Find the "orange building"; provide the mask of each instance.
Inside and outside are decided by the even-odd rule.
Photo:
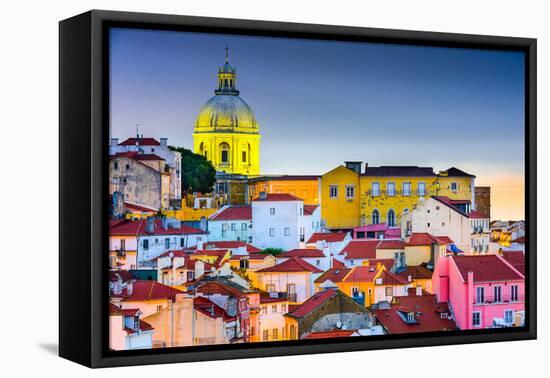
[[[248,189],[249,201],[259,196],[260,192],[273,193],[287,193],[298,197],[304,200],[304,204],[320,204],[320,176],[288,175],[284,175],[282,176],[265,176],[249,179],[249,185]]]

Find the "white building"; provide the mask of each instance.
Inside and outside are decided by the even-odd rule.
[[[486,217],[482,215],[477,211],[473,211],[469,213],[471,225],[472,232],[471,243],[471,249],[472,253],[477,254],[486,254],[490,253],[494,254],[498,252],[498,249],[494,250],[491,250],[491,242],[490,238],[491,234],[490,227],[490,218]]]
[[[170,150],[167,138],[160,138],[160,142],[153,138],[146,138],[138,135],[137,137],[129,138],[120,143],[118,138],[111,138],[111,141],[109,149],[109,154],[114,155],[127,152],[138,152],[144,154],[153,154],[163,158],[171,169],[172,178],[170,183],[171,187],[169,192],[173,194],[173,198],[181,198],[181,154],[178,152]]]
[[[287,251],[298,248],[303,247],[305,241],[313,234],[313,230],[318,224],[320,228],[320,211],[319,206],[312,208],[308,207],[304,210],[303,200],[293,195],[284,193],[280,194],[262,192],[257,200],[252,201],[252,243],[257,247],[261,249],[270,248],[279,248]]]
[[[250,243],[252,240],[252,210],[251,206],[224,206],[209,217],[208,228],[211,240],[222,241],[242,241]]]
[[[293,257],[298,257],[315,267],[323,271],[325,271],[331,268],[331,259],[330,252],[328,246],[326,246],[324,251],[316,248],[298,249],[291,250],[287,252],[277,255],[276,257],[277,265]]]
[[[434,236],[447,236],[452,239],[457,247],[465,253],[470,253],[472,249],[472,226],[468,215],[459,209],[452,205],[448,198],[443,196],[433,196],[427,199],[420,198],[416,207],[402,217],[402,234],[405,239],[414,233],[428,233]]]
[[[342,250],[352,239],[351,233],[347,232],[338,232],[334,233],[328,232],[320,232],[316,231],[307,239],[306,244],[306,248],[316,248],[322,250],[328,249],[332,257],[338,256]]]

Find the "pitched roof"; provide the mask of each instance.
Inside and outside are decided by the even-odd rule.
[[[511,243],[525,243],[525,236],[520,236],[522,237],[519,237],[511,241]]]
[[[453,320],[448,319],[451,315],[447,302],[437,302],[435,295],[425,293],[421,296],[398,296],[394,298],[395,303],[392,303],[389,309],[379,309],[374,311],[377,320],[390,334],[445,331],[456,330],[456,325]],[[415,323],[409,324],[405,320],[408,312],[414,312]],[[448,315],[442,318],[442,314]]]
[[[282,175],[280,176],[262,176],[250,179],[250,182],[277,181],[310,181],[317,180],[321,176],[311,175]]]
[[[201,281],[196,288],[196,292],[206,294],[207,296],[215,294],[220,294],[220,295],[240,297],[246,295],[247,289],[237,284],[228,284],[228,282],[222,282],[219,280],[211,280],[209,281]]]
[[[450,237],[446,236],[435,236],[435,238],[438,244],[441,245],[450,244],[454,244],[454,242]]]
[[[480,219],[489,218],[491,217],[487,216],[479,211],[475,210],[474,211],[470,211],[468,215],[470,217],[468,218],[476,219]]]
[[[148,154],[140,153],[136,151],[130,151],[126,152],[120,152],[110,156],[111,159],[121,158],[124,157],[133,159],[139,161],[164,161],[165,159],[155,154]]]
[[[320,206],[318,205],[314,205],[304,204],[303,207],[304,211],[304,215],[312,215],[315,210],[316,209]]]
[[[240,255],[233,255],[228,259],[231,260],[246,260],[244,259],[253,260],[263,260],[268,257],[273,255],[268,254],[256,253],[252,253],[254,254]]]
[[[269,202],[274,201],[302,201],[304,200],[294,195],[287,193],[266,193],[264,198],[258,197],[252,200],[255,201],[265,201]]]
[[[153,232],[147,232],[147,219],[131,220],[125,220],[121,222],[111,223],[110,226],[109,235],[114,235],[118,236],[125,235],[170,235],[193,234],[204,234],[202,230],[188,226],[180,222],[180,226],[175,228],[168,225],[166,229],[163,226],[163,222],[160,218],[155,218]]]
[[[119,276],[122,281],[123,282],[127,282],[131,280],[133,280],[133,276],[131,274],[128,270],[124,270],[121,269],[117,270],[113,270],[109,271],[109,281],[111,282],[118,281]]]
[[[430,197],[432,198],[458,213],[468,218],[470,216],[455,206],[458,204],[468,203],[471,201],[465,200],[453,200],[446,196],[434,196]]]
[[[149,331],[154,329],[152,326],[152,325],[141,319],[139,321],[139,325],[140,331]],[[132,329],[125,327],[124,330],[129,334],[134,334],[136,331],[133,329]]]
[[[376,264],[371,266],[358,266],[354,267],[344,279],[343,282],[372,282],[380,270],[376,268]]]
[[[309,314],[331,299],[338,295],[338,289],[327,289],[316,293],[303,303],[287,314],[295,318],[299,318],[307,316]]]
[[[323,271],[310,264],[298,257],[292,257],[277,265],[258,270],[257,269],[256,273],[263,273],[286,272],[304,272],[319,273]]]
[[[312,234],[312,235],[306,243],[308,244],[312,243],[316,243],[318,241],[335,242],[339,242],[343,241],[346,237],[347,233],[341,232],[337,232],[335,233],[316,233]]]
[[[250,205],[248,206],[233,206],[222,209],[211,216],[209,219],[214,221],[231,220],[252,220],[252,210]]]
[[[308,335],[303,338],[305,339],[323,339],[330,338],[347,337],[351,337],[355,331],[356,330],[343,330],[338,329],[334,330],[317,332],[312,332]]]
[[[404,166],[385,166],[375,167],[367,166],[363,175],[371,177],[430,177],[435,176],[435,174],[432,167]]]
[[[335,268],[345,268],[345,264],[338,260],[334,258],[332,258],[332,267]]]
[[[352,240],[344,247],[340,253],[340,255],[345,255],[345,260],[354,259],[372,259],[376,258],[376,248],[380,241],[377,238],[372,240]]]
[[[277,258],[298,257],[304,258],[308,258],[325,257],[323,252],[321,250],[317,249],[294,249],[278,255]]]
[[[525,256],[522,251],[503,251],[502,253],[502,257],[516,269],[525,276]]]
[[[405,246],[425,246],[435,244],[439,244],[439,242],[435,237],[428,233],[413,233],[405,244]]]
[[[262,250],[250,244],[246,243],[242,241],[210,241],[204,244],[207,249],[211,247],[213,248],[230,249],[236,249],[240,247],[246,247],[247,253],[258,253],[262,251]]]
[[[397,274],[384,270],[378,278],[382,280],[378,282],[376,282],[376,284],[387,285],[406,285],[410,283],[410,282],[407,277],[403,277]]]
[[[442,172],[446,172],[448,177],[473,177],[475,178],[477,176],[472,175],[461,170],[455,167],[452,167]]]
[[[425,267],[424,265],[419,265],[417,266],[408,266],[402,271],[397,274],[401,276],[402,277],[408,279],[409,275],[413,279],[431,279],[433,274],[433,272]]]
[[[322,283],[328,280],[329,280],[336,283],[337,282],[342,282],[343,280],[352,269],[350,268],[339,268],[336,267],[329,269],[326,271],[313,282],[318,283]]]
[[[160,142],[153,138],[139,138],[139,145],[146,146],[160,146]],[[120,146],[135,146],[136,144],[137,138],[129,138],[124,141],[118,144]]]
[[[266,292],[261,292],[260,295],[260,303],[263,304],[273,303],[284,302],[288,302],[288,298],[286,297],[272,297]]]
[[[193,300],[194,309],[199,312],[211,318],[223,318],[224,321],[232,321],[237,318],[234,316],[230,316],[224,309],[213,302],[207,298],[200,296],[196,296]]]
[[[143,301],[163,299],[168,299],[175,300],[175,296],[180,293],[182,293],[181,291],[155,281],[142,280],[138,280],[133,283],[132,292],[128,295],[128,287],[124,288],[121,295],[113,294],[110,296],[115,297],[121,297],[125,301]]]
[[[156,212],[159,210],[156,208],[154,208],[136,204],[130,203],[125,201],[124,204],[126,208],[134,211],[149,212]]]
[[[502,257],[495,255],[467,255],[463,256],[455,256],[451,258],[461,275],[463,280],[467,283],[468,277],[468,272],[474,272],[474,282],[508,281],[523,280],[524,276],[517,272],[506,263]]]
[[[379,242],[379,243],[376,248],[377,249],[403,249],[405,242],[399,239],[384,239]]]

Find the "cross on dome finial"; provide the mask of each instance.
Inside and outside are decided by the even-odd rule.
[[[228,63],[229,55],[229,48],[227,44],[225,50],[226,50],[225,57],[225,62]]]

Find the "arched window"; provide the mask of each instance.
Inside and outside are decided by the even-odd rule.
[[[205,147],[203,142],[201,142],[199,150],[199,154],[203,155],[206,159],[208,159],[208,155]]]
[[[391,208],[388,212],[387,217],[387,223],[388,227],[395,227],[395,211],[392,209]]]
[[[379,211],[376,209],[375,209],[372,214],[372,224],[378,224],[380,222],[380,218]]]
[[[223,164],[229,164],[230,154],[230,148],[228,144],[224,142],[220,144],[220,162]]]
[[[403,215],[404,215],[408,214],[409,210],[410,209],[406,208],[403,210]]]

